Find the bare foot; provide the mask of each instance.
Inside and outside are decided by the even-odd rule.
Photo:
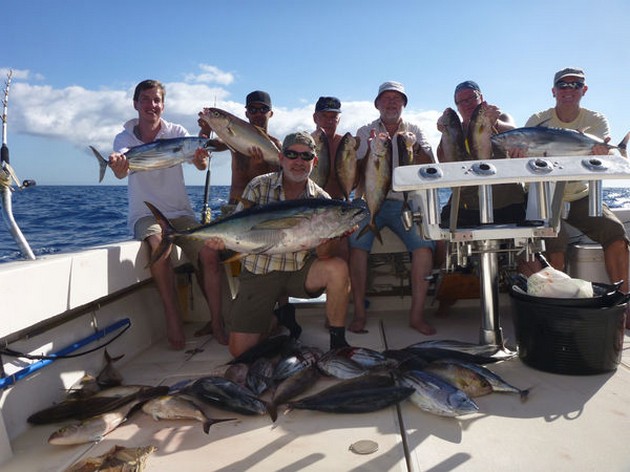
[[[227,345],[228,343],[228,337],[222,325],[211,328],[214,337],[220,345]]]
[[[167,338],[171,348],[174,350],[180,350],[184,349],[185,345],[185,337],[183,329],[183,325],[179,316],[175,315],[176,316],[166,316],[166,324]]]
[[[350,324],[348,328],[348,331],[355,333],[362,334],[368,333],[369,332],[365,328],[366,319],[364,318],[354,318]]]
[[[410,322],[410,326],[421,333],[425,335],[433,335],[437,332],[435,328],[430,324],[424,321],[421,321],[417,322]]]
[[[213,335],[219,344],[224,345],[228,345],[228,337],[222,325],[217,327],[213,326],[213,321],[208,321],[204,326],[197,330],[194,334],[195,337],[199,337],[209,335]]]

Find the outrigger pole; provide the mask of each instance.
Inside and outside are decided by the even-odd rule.
[[[0,189],[1,193],[2,213],[3,218],[7,227],[20,249],[24,257],[31,260],[36,260],[35,256],[23,234],[14,219],[12,209],[12,181],[21,189],[26,187],[35,185],[35,182],[31,180],[26,180],[21,186],[9,162],[9,150],[7,144],[7,117],[9,92],[13,71],[9,70],[5,84],[3,102],[2,125],[2,144],[0,150]]]

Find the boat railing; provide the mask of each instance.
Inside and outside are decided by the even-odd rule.
[[[594,216],[601,215],[603,198],[602,180],[627,179],[630,174],[630,164],[627,159],[616,155],[592,155],[588,156],[557,156],[514,159],[499,159],[428,164],[397,167],[394,172],[393,181],[394,191],[410,191],[415,210],[412,220],[420,226],[425,237],[434,240],[446,240],[452,245],[461,266],[472,253],[479,255],[480,263],[482,317],[480,343],[499,345],[503,344],[497,309],[498,305],[498,254],[502,251],[518,252],[524,255],[525,259],[531,260],[533,253],[545,248],[541,238],[557,236],[563,212],[563,194],[567,181],[587,181],[589,185],[589,215]],[[520,182],[529,186],[528,219],[524,224],[495,224],[493,218],[492,185]],[[456,227],[457,215],[453,211],[448,227],[441,226],[438,193],[439,188],[451,188],[453,193],[453,209],[458,207],[459,188],[478,185],[480,216],[481,225],[471,228]],[[508,243],[504,248],[502,242]]]

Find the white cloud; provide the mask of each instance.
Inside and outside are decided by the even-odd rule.
[[[234,74],[220,70],[218,67],[205,64],[200,64],[199,67],[202,71],[202,73],[194,74],[186,74],[184,79],[188,82],[210,83],[214,83],[226,86],[232,84],[234,81]]]

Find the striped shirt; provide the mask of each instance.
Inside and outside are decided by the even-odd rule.
[[[307,258],[314,250],[305,250],[291,253],[270,255],[264,254],[245,256],[242,260],[243,266],[250,272],[257,274],[264,274],[274,271],[296,271],[302,268]],[[286,200],[282,185],[282,171],[257,176],[250,181],[243,192],[242,199],[260,205]],[[331,198],[329,194],[309,178],[305,191],[299,198]],[[235,211],[240,211],[244,208],[243,203],[239,203]]]

